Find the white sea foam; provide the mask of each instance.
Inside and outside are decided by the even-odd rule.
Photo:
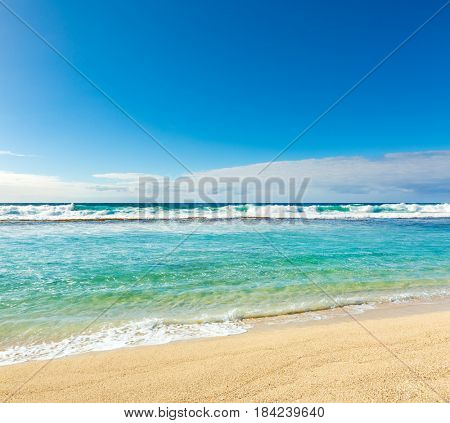
[[[118,327],[108,327],[96,332],[67,338],[58,342],[35,343],[30,345],[12,346],[0,352],[0,366],[18,363],[33,360],[46,360],[71,355],[96,351],[103,351],[126,347],[163,344],[175,341],[199,338],[234,335],[246,332],[250,326],[241,322],[225,322],[190,324],[165,324],[156,319],[147,319],[139,321],[133,321]]]
[[[132,321],[122,325],[106,327],[95,332],[69,337],[60,341],[46,342],[10,346],[0,352],[0,366],[15,364],[35,360],[48,360],[62,357],[90,352],[114,350],[120,348],[150,345],[158,345],[183,340],[234,335],[244,333],[252,326],[246,321],[236,320],[236,310],[231,310],[225,317],[227,321],[217,322],[209,322],[186,324],[167,324],[158,319],[145,319],[137,321]],[[335,316],[336,310],[330,308],[326,313],[306,312],[293,316],[282,315],[277,318],[270,318],[265,322],[269,324],[317,320],[327,319]],[[358,314],[370,309],[374,308],[374,303],[369,304],[351,305],[343,307],[353,314]]]
[[[164,209],[157,206],[148,206],[139,213],[139,207],[132,205],[121,206],[103,205],[84,205],[66,204],[58,205],[54,204],[38,205],[0,205],[0,221],[59,221],[82,220],[135,220],[139,219],[152,220],[193,219],[191,218],[214,219],[259,218],[282,219],[304,219],[308,220],[333,219],[342,220],[379,219],[450,218],[450,204],[446,203],[436,204],[415,204],[399,203],[374,205],[364,204],[318,205],[237,205],[207,206],[168,208]]]

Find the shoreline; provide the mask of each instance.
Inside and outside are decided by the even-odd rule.
[[[59,358],[52,361],[33,361],[0,367],[0,396],[4,400],[36,372],[40,372],[10,399],[19,402],[117,402],[205,402],[238,401],[255,402],[412,401],[448,401],[450,396],[449,375],[450,340],[450,298],[446,297],[431,301],[409,302],[397,304],[380,304],[375,308],[354,316],[362,326],[340,309],[330,318],[302,320],[297,314],[251,320],[253,327],[246,333],[223,337],[214,337],[177,341],[166,344],[122,348],[109,351],[87,353]],[[320,315],[325,312],[311,312]]]
[[[295,324],[302,325],[333,324],[338,319],[346,318],[350,314],[358,316],[358,320],[371,319],[381,319],[389,317],[398,317],[404,314],[423,314],[436,312],[450,310],[450,295],[432,295],[427,297],[415,297],[402,300],[379,302],[364,302],[345,305],[333,308],[326,308],[302,312],[297,312],[243,319],[243,322],[258,325],[274,325]]]
[[[70,338],[60,341],[62,345],[54,344],[53,349],[57,351],[61,349],[65,353],[54,357],[54,353],[38,358],[19,359],[11,362],[0,362],[0,368],[33,362],[44,362],[50,360],[55,360],[87,354],[133,348],[158,346],[180,342],[186,342],[212,338],[218,338],[239,335],[256,329],[260,329],[266,326],[291,324],[302,325],[325,323],[332,323],[350,315],[358,316],[359,320],[368,313],[371,318],[384,318],[388,313],[395,317],[397,311],[413,306],[414,312],[420,312],[418,306],[420,306],[420,310],[427,310],[428,306],[432,305],[432,312],[444,307],[444,310],[450,309],[450,295],[429,295],[382,302],[371,301],[354,303],[333,307],[326,307],[303,311],[295,311],[278,314],[267,314],[251,317],[244,317],[235,321],[219,321],[191,323],[186,323],[187,326],[192,325],[223,324],[237,325],[227,333],[221,333],[220,328],[215,332],[199,335],[194,335],[156,342],[117,345],[113,347],[103,345],[93,349],[70,351],[64,351],[63,343]],[[40,346],[50,345],[55,341],[50,341],[46,343],[41,343]],[[23,348],[28,348],[31,346],[26,344]]]

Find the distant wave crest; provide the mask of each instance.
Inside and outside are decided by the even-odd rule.
[[[450,218],[450,204],[446,203],[436,204],[410,204],[406,203],[388,204],[346,204],[266,205],[244,204],[214,205],[182,205],[148,205],[140,208],[134,204],[117,205],[109,204],[75,204],[6,204],[0,205],[0,221],[61,221],[90,220],[167,220],[201,218],[206,219],[234,219],[255,218],[278,219],[341,219],[345,220],[360,219],[442,218]]]

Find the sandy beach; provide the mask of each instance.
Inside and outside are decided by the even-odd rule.
[[[432,304],[406,304],[380,307],[355,316],[365,328],[344,314],[333,318],[310,322],[302,322],[294,316],[254,322],[254,328],[242,335],[179,342],[165,345],[131,348],[75,356],[54,360],[42,368],[46,362],[39,361],[0,367],[0,394],[3,400],[18,402],[295,402],[427,402],[448,401],[450,397],[450,301],[442,300]]]

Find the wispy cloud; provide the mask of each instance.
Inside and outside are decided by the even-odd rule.
[[[6,156],[23,157],[27,157],[28,155],[16,153],[8,150],[0,150],[0,156]]]
[[[97,174],[91,175],[96,178],[113,180],[124,181],[136,181],[141,177],[150,177],[160,179],[164,178],[163,177],[159,175],[140,173],[131,172],[127,173],[111,172],[113,173],[107,173]]]

